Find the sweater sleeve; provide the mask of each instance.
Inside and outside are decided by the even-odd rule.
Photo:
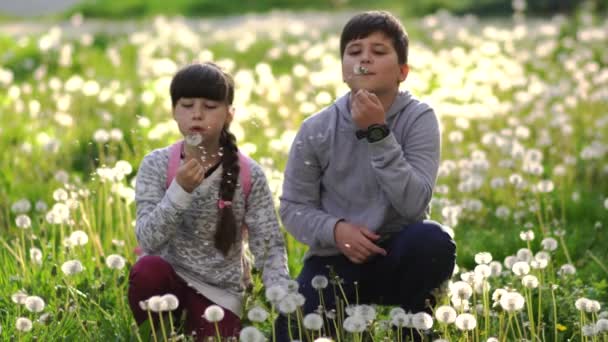
[[[322,167],[313,145],[315,139],[309,139],[309,127],[305,121],[302,125],[291,147],[285,171],[282,192],[280,199],[280,215],[285,228],[299,241],[310,246],[320,247],[335,246],[334,227],[342,219],[331,215],[321,209],[321,189]]]
[[[136,237],[144,252],[152,255],[163,246],[175,233],[182,219],[182,212],[187,209],[192,201],[193,195],[185,191],[174,179],[165,192],[166,164],[165,157],[160,149],[146,156],[139,168],[136,180],[135,198],[136,204]]]
[[[254,266],[256,269],[263,270],[262,276],[265,287],[280,284],[289,279],[289,275],[287,265],[287,258],[283,233],[281,232],[271,191],[266,178],[262,169],[258,164],[251,163],[251,178],[252,180],[251,191],[247,200],[247,204],[245,218],[245,223],[248,227],[249,239],[249,246],[254,258]]]
[[[393,207],[402,215],[411,220],[415,220],[425,215],[425,210],[430,202],[438,171],[440,155],[440,134],[438,121],[433,110],[429,109],[417,117],[411,128],[406,132],[403,140],[406,146],[401,146],[395,137],[393,132],[383,140],[369,144],[371,163],[379,184],[389,199]]]

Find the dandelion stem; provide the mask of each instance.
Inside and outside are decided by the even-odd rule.
[[[216,336],[218,340],[218,342],[221,342],[222,341],[220,332],[218,323],[216,322],[214,322],[214,324],[216,332]]]
[[[589,250],[587,250],[586,253],[587,254],[601,267],[604,272],[608,274],[608,268]]]
[[[158,312],[161,329],[162,335],[163,335],[163,339],[166,340],[166,336],[167,336],[163,318],[162,311],[160,311]]]
[[[534,341],[536,341],[536,336],[534,318],[533,306],[531,290],[527,288],[523,291],[526,297],[526,303],[528,314],[529,324],[533,342]]]
[[[155,342],[159,342],[158,341],[152,317],[150,310],[148,308],[147,312],[153,337],[153,339]]]

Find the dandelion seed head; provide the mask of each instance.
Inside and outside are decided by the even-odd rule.
[[[504,261],[504,266],[509,269],[512,269],[513,265],[518,261],[517,257],[513,256],[507,256]]]
[[[474,272],[477,277],[486,278],[490,277],[490,276],[492,273],[492,271],[489,265],[485,264],[481,264],[476,266]]]
[[[279,303],[278,305],[278,309],[281,313],[286,314],[290,314],[296,311],[298,307],[295,296],[291,295],[286,295]]]
[[[115,254],[110,254],[106,259],[106,265],[111,269],[115,269],[119,270],[125,267],[125,260],[122,256]]]
[[[313,288],[318,290],[321,289],[325,289],[328,285],[328,279],[326,276],[322,275],[318,275],[314,277],[313,277],[311,281],[312,286]]]
[[[30,311],[31,312],[37,313],[43,311],[45,307],[45,303],[43,299],[41,297],[35,296],[28,296],[25,300],[24,304],[25,304],[26,309]]]
[[[70,276],[81,272],[85,269],[79,260],[68,260],[62,264],[61,269],[64,274]]]
[[[298,292],[299,284],[297,281],[293,280],[288,280],[285,285],[288,293],[294,293]]]
[[[21,199],[16,202],[12,204],[11,209],[12,212],[16,214],[22,214],[26,213],[30,211],[32,206],[31,205],[30,201],[26,199]]]
[[[477,326],[477,322],[474,316],[470,314],[466,313],[462,313],[464,314],[461,314],[456,317],[455,324],[458,329],[462,331],[468,331],[473,330]]]
[[[169,293],[170,294],[166,294],[161,297],[161,300],[165,302],[168,311],[172,311],[176,310],[179,306],[179,302],[178,298],[174,295]]]
[[[216,305],[210,305],[210,306],[206,308],[203,315],[207,321],[212,322],[212,323],[221,321],[224,317],[224,311],[220,306]]]
[[[608,332],[608,319],[604,318],[601,318],[597,320],[596,324],[596,328],[598,332],[599,333]]]
[[[362,332],[367,328],[365,320],[362,317],[358,316],[349,316],[344,320],[343,325],[344,328],[347,332],[352,333],[360,333]]]
[[[538,278],[536,276],[532,275],[525,275],[522,279],[522,285],[527,288],[537,288],[539,284]]]
[[[405,313],[405,310],[403,308],[399,307],[395,307],[391,309],[389,313],[389,317],[391,317],[391,318],[395,315],[399,313]]]
[[[309,330],[313,330],[316,331],[321,329],[323,325],[323,321],[322,317],[318,314],[314,313],[308,313],[304,318],[303,323],[305,328]]]
[[[256,328],[252,326],[250,326],[242,329],[239,335],[239,340],[242,342],[264,342],[265,338],[263,334]]]
[[[267,311],[260,307],[256,306],[249,310],[248,314],[247,316],[250,321],[260,323],[266,321],[267,318],[268,320],[269,315]]]
[[[467,299],[471,297],[473,293],[473,290],[470,284],[466,282],[462,281],[458,281],[451,284],[450,285],[450,291],[452,295],[457,297],[461,299]]]
[[[493,261],[489,264],[491,272],[491,276],[495,277],[500,275],[502,271],[502,265],[500,262],[496,261]]]
[[[524,241],[530,241],[534,240],[535,235],[533,231],[532,230],[528,230],[526,231],[522,231],[520,234],[520,239]]]
[[[528,274],[530,271],[530,267],[527,261],[519,261],[514,264],[512,268],[512,272],[516,275],[521,276]]]
[[[451,306],[447,305],[442,305],[444,306],[441,306],[435,310],[435,316],[438,321],[442,323],[449,324],[454,323],[456,318],[457,314],[456,310]]]
[[[532,260],[533,256],[533,252],[526,248],[522,248],[517,251],[517,257],[518,261],[524,261],[528,262]]]
[[[565,264],[561,266],[558,272],[559,275],[565,276],[572,275],[576,273],[576,269],[573,265],[569,264]]]
[[[415,314],[414,314],[412,318],[413,325],[415,329],[422,330],[427,330],[432,328],[433,324],[433,318],[428,313],[424,312],[419,312]]]
[[[556,239],[550,237],[543,239],[541,242],[541,244],[544,250],[549,251],[554,251],[557,249],[558,245],[558,243]]]
[[[491,253],[487,252],[480,252],[475,255],[475,262],[479,265],[484,264],[488,264],[492,261],[492,257]]]
[[[275,285],[270,287],[265,290],[265,295],[267,300],[272,303],[277,303],[281,300],[287,295],[287,292],[283,287],[279,285]]]
[[[519,311],[524,308],[525,300],[522,295],[516,292],[507,292],[502,295],[500,299],[500,304],[502,308],[506,311],[510,312]]]
[[[19,317],[16,321],[16,329],[19,331],[24,332],[28,332],[32,329],[33,325],[31,320],[27,318],[23,317]]]
[[[42,264],[42,252],[39,248],[33,247],[29,249],[30,258],[35,264],[40,265]]]
[[[11,296],[12,301],[17,304],[25,304],[25,301],[28,297],[27,293],[23,290],[19,290]]]
[[[597,335],[598,332],[595,324],[587,324],[582,327],[582,334],[585,336],[589,337]]]
[[[15,222],[17,227],[23,229],[27,229],[31,227],[31,220],[29,216],[25,214],[21,214],[16,217]]]
[[[81,230],[77,230],[73,232],[72,232],[69,238],[72,246],[82,246],[87,244],[89,240],[87,233]]]

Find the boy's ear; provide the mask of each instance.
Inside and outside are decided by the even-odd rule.
[[[230,105],[229,107],[228,105],[228,114],[226,118],[226,124],[230,124],[233,119],[235,114],[235,110],[234,106]]]
[[[399,83],[405,81],[409,72],[409,66],[406,64],[402,64],[404,65],[399,65],[399,78],[398,76]]]

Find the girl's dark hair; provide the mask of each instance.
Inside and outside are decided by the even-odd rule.
[[[179,70],[173,78],[170,87],[172,106],[175,107],[179,98],[195,98],[200,97],[225,103],[231,106],[234,96],[234,82],[231,76],[212,63],[197,64],[187,65]],[[223,129],[220,136],[220,143],[222,155],[222,177],[219,192],[219,199],[228,202],[232,202],[239,177],[240,168],[236,138],[228,129],[227,124]],[[236,240],[238,229],[237,223],[231,206],[227,206],[218,209],[218,218],[216,230],[214,237],[214,246],[226,256]]]
[[[409,40],[407,33],[397,18],[390,13],[385,11],[369,11],[358,14],[351,18],[343,28],[340,41],[340,55],[342,59],[347,44],[353,40],[364,38],[375,32],[382,32],[388,37],[392,39],[393,46],[397,54],[399,64],[407,64]]]

